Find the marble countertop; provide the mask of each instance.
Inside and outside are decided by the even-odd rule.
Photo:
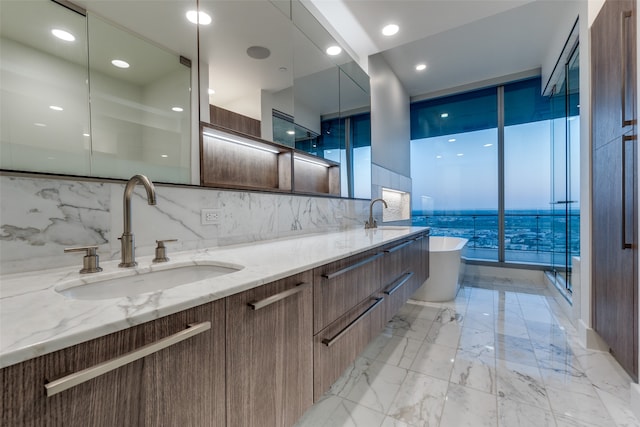
[[[131,269],[117,268],[118,260],[101,263],[102,273],[80,274],[81,258],[78,266],[0,276],[0,368],[68,347],[73,345],[212,301],[338,260],[428,229],[423,227],[408,227],[382,227],[370,230],[356,229],[240,245],[173,253],[168,248],[170,262],[153,265],[151,256],[137,257],[138,267]],[[94,300],[82,300],[69,298],[56,291],[80,280],[89,282],[181,266],[209,263],[242,267],[239,271],[209,279],[186,284],[169,289],[141,294],[136,296]]]

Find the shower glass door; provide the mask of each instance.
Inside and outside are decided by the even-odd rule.
[[[551,268],[558,287],[571,294],[571,272],[572,258],[579,255],[579,54],[577,44],[565,65],[564,78],[559,88],[554,89],[551,99],[551,107],[553,111],[553,117],[551,129],[551,192],[552,262]]]

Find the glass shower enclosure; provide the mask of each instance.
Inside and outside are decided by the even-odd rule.
[[[572,258],[579,255],[579,225],[580,221],[579,204],[579,166],[580,130],[579,99],[579,45],[575,43],[563,64],[559,63],[558,67],[563,66],[562,75],[553,89],[550,99],[553,117],[551,129],[551,203],[553,247],[550,273],[556,285],[568,297],[571,293]]]

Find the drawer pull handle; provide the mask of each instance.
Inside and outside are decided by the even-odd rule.
[[[206,321],[201,323],[191,324],[186,329],[155,342],[123,355],[58,379],[45,384],[46,392],[47,396],[49,397],[76,386],[142,358],[190,338],[211,328],[211,321]]]
[[[309,283],[303,283],[298,284],[292,288],[261,300],[248,303],[248,306],[254,310],[258,310],[279,301],[287,298],[291,296],[299,293],[310,287],[312,285]]]
[[[364,265],[376,260],[384,255],[383,253],[379,253],[365,259],[345,268],[329,274],[323,274],[322,277],[330,280],[336,277],[358,268]]]
[[[405,242],[396,246],[391,248],[384,251],[386,253],[392,253],[401,249],[413,243],[413,239],[409,241]]]
[[[393,285],[391,289],[383,291],[385,295],[391,295],[403,286],[414,274],[414,272],[407,272],[409,273],[405,273],[403,277],[402,277]]]
[[[336,342],[373,310],[380,304],[383,302],[384,298],[380,297],[381,298],[376,298],[374,303],[369,307],[361,314],[341,330],[333,337],[329,339],[323,339],[321,343],[328,347],[332,346]]]

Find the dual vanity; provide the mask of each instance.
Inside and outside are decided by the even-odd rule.
[[[407,227],[356,229],[189,252],[169,253],[169,262],[154,263],[151,256],[137,258],[137,268],[118,268],[118,261],[103,262],[101,272],[80,275],[77,267],[2,276],[0,286],[0,376],[3,392],[0,401],[0,425],[15,426],[59,425],[70,426],[291,426],[322,396],[429,275],[429,228]]]

